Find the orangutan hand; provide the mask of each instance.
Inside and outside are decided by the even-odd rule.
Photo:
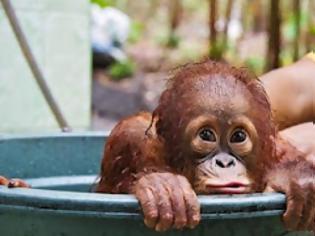
[[[165,231],[173,228],[178,229],[183,229],[184,227],[193,228],[200,222],[200,205],[196,195],[190,184],[186,178],[180,175],[164,172],[166,173],[152,173],[142,176],[135,185],[135,194],[141,205],[143,211],[145,224],[150,228],[153,228],[157,231]]]
[[[297,160],[284,163],[279,167],[272,171],[268,177],[267,191],[283,192],[286,196],[287,204],[286,210],[283,216],[283,220],[286,228],[290,230],[299,231],[311,231],[315,232],[315,167],[311,163],[301,160]]]
[[[0,185],[4,185],[10,188],[15,188],[20,187],[29,188],[30,186],[22,180],[18,179],[10,179],[10,180],[2,176],[0,176]]]

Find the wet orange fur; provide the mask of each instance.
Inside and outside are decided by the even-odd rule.
[[[159,141],[153,128],[148,132],[146,132],[151,122],[153,116],[149,113],[142,112],[132,116],[128,117],[118,123],[111,133],[111,134],[106,143],[104,156],[101,167],[101,177],[97,191],[100,192],[123,193],[130,193],[134,181],[141,175],[152,171],[161,170],[166,167],[163,158],[163,149]]]

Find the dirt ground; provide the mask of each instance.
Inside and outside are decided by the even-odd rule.
[[[104,77],[103,73],[99,72],[100,74],[95,75],[96,79],[93,80],[93,91],[92,100],[93,104],[92,127],[93,130],[106,130],[111,129],[117,120],[140,111],[152,111],[156,105],[160,94],[165,87],[165,74],[160,72],[140,74],[133,79],[127,80],[120,82],[112,82]]]

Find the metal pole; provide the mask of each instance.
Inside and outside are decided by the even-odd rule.
[[[60,109],[49,88],[45,80],[42,72],[38,65],[32,52],[25,36],[21,28],[16,15],[13,7],[10,0],[0,0],[2,3],[5,12],[8,18],[16,38],[30,68],[37,83],[49,106],[57,121],[59,126],[62,130],[64,132],[70,131],[71,129],[68,124]]]

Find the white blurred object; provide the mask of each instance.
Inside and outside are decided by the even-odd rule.
[[[242,25],[240,21],[241,20],[235,19],[234,19],[229,22],[228,35],[228,37],[232,40],[234,40],[238,39],[241,35],[243,30]]]
[[[234,7],[232,10],[231,17],[231,19],[229,23],[228,33],[228,37],[233,40],[235,40],[239,38],[242,34],[243,30],[241,19],[241,9],[238,5],[238,7]]]
[[[92,28],[91,37],[93,50],[99,52],[108,54],[118,61],[125,60],[126,56],[122,49],[122,47],[126,41],[128,37],[130,28],[130,20],[128,16],[124,13],[117,9],[112,7],[101,8],[96,4],[92,4],[91,12],[92,24]]]
[[[229,19],[228,26],[228,30],[227,35],[230,40],[235,40],[239,38],[242,34],[243,30],[241,19],[241,9],[238,7],[233,7],[230,20]],[[216,23],[215,25],[217,30],[219,31],[223,31],[226,23],[224,18],[220,18]]]

